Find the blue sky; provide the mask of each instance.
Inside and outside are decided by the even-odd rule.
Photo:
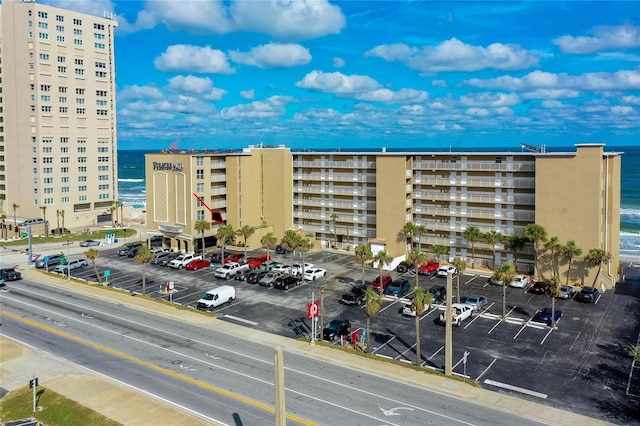
[[[603,2],[556,1],[496,2],[366,1],[327,2],[322,0],[236,1],[199,0],[194,1],[40,0],[47,4],[101,16],[105,10],[116,13],[119,25],[116,34],[116,70],[119,149],[165,149],[175,141],[180,148],[235,149],[262,142],[268,145],[283,144],[297,149],[354,148],[519,148],[521,143],[564,147],[583,142],[605,142],[608,146],[638,145],[640,140],[640,5],[639,1]]]

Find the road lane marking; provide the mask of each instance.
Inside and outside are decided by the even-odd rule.
[[[475,381],[479,381],[479,380],[493,365],[497,360],[497,358],[494,358],[494,359],[480,374],[475,380]]]
[[[444,349],[444,346],[441,346],[440,348],[429,357],[429,359],[431,359],[441,351]]]
[[[523,388],[503,383],[487,379],[485,379],[484,382],[486,384],[522,393],[529,395],[538,397],[543,399],[547,399],[547,394],[540,393]]]
[[[244,323],[249,324],[255,326],[259,324],[259,323],[248,320],[238,317],[228,314],[224,314],[223,317],[224,318],[232,319],[233,320]]]
[[[132,362],[164,374],[206,389],[218,394],[238,401],[273,414],[275,414],[275,408],[265,404],[209,384],[205,383],[201,381],[153,364],[124,353],[56,329],[2,310],[0,310],[0,314],[11,318],[17,321],[90,347],[95,349]],[[286,414],[286,417],[291,420],[306,425],[315,425],[315,423],[291,414]]]

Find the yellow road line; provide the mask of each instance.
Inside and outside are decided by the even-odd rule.
[[[0,310],[0,316],[4,315],[11,318],[26,324],[54,334],[77,342],[93,348],[144,366],[167,375],[201,387],[216,393],[236,400],[271,413],[275,414],[275,408],[273,407],[212,385],[207,384],[192,378],[164,368],[121,352],[112,349],[86,340],[76,336],[16,315]],[[286,414],[287,419],[291,420],[303,425],[312,426],[316,426],[316,424],[310,421],[294,415]]]

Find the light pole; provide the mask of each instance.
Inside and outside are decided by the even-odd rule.
[[[67,240],[67,279],[69,283],[70,281],[70,250],[69,245],[70,247],[70,241],[68,237]]]

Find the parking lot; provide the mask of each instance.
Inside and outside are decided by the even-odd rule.
[[[555,329],[534,320],[542,308],[552,307],[549,296],[530,294],[527,288],[507,288],[507,320],[502,320],[502,288],[488,283],[487,276],[463,274],[459,277],[461,298],[474,294],[486,296],[489,301],[485,307],[453,330],[453,372],[490,389],[553,405],[562,404],[565,409],[616,423],[638,417],[638,396],[640,392],[640,371],[623,349],[630,343],[637,343],[639,334],[638,315],[640,309],[638,283],[619,284],[618,289],[605,292],[595,305],[571,300],[556,299],[556,308],[564,312]],[[236,300],[212,310],[222,319],[288,337],[309,336],[311,329],[306,314],[308,304],[314,299],[319,301],[322,287],[322,319],[325,324],[334,319],[349,319],[353,330],[363,336],[366,317],[364,306],[347,306],[340,303],[341,296],[361,279],[361,266],[352,255],[327,252],[315,252],[306,254],[304,261],[326,269],[328,276],[285,290],[279,290],[235,280],[221,280],[214,277],[216,265],[196,271],[178,270],[164,266],[146,265],[146,295],[194,308],[204,292],[225,283],[236,288]],[[415,318],[401,315],[402,299],[385,297],[381,310],[371,318],[372,352],[381,357],[413,364],[416,360]],[[445,328],[437,320],[445,305],[437,304],[420,317],[421,343],[421,365],[443,371],[445,360],[444,346]],[[115,249],[103,249],[96,261],[100,273],[110,270],[109,282],[111,286],[135,293],[142,290],[142,266],[126,256],[118,256]],[[434,285],[446,285],[446,279],[433,276],[419,276],[419,285],[426,290]],[[95,281],[94,269],[90,266],[72,271],[73,276]],[[372,281],[379,273],[376,269],[365,267],[365,281]],[[290,255],[273,255],[273,259],[288,264],[291,260]],[[403,275],[415,286],[415,274],[410,271]],[[351,343],[346,339],[333,341],[335,345]],[[173,282],[173,291],[166,292],[168,282]],[[302,262],[301,256],[294,256],[294,262]],[[395,279],[402,274],[391,272]]]

